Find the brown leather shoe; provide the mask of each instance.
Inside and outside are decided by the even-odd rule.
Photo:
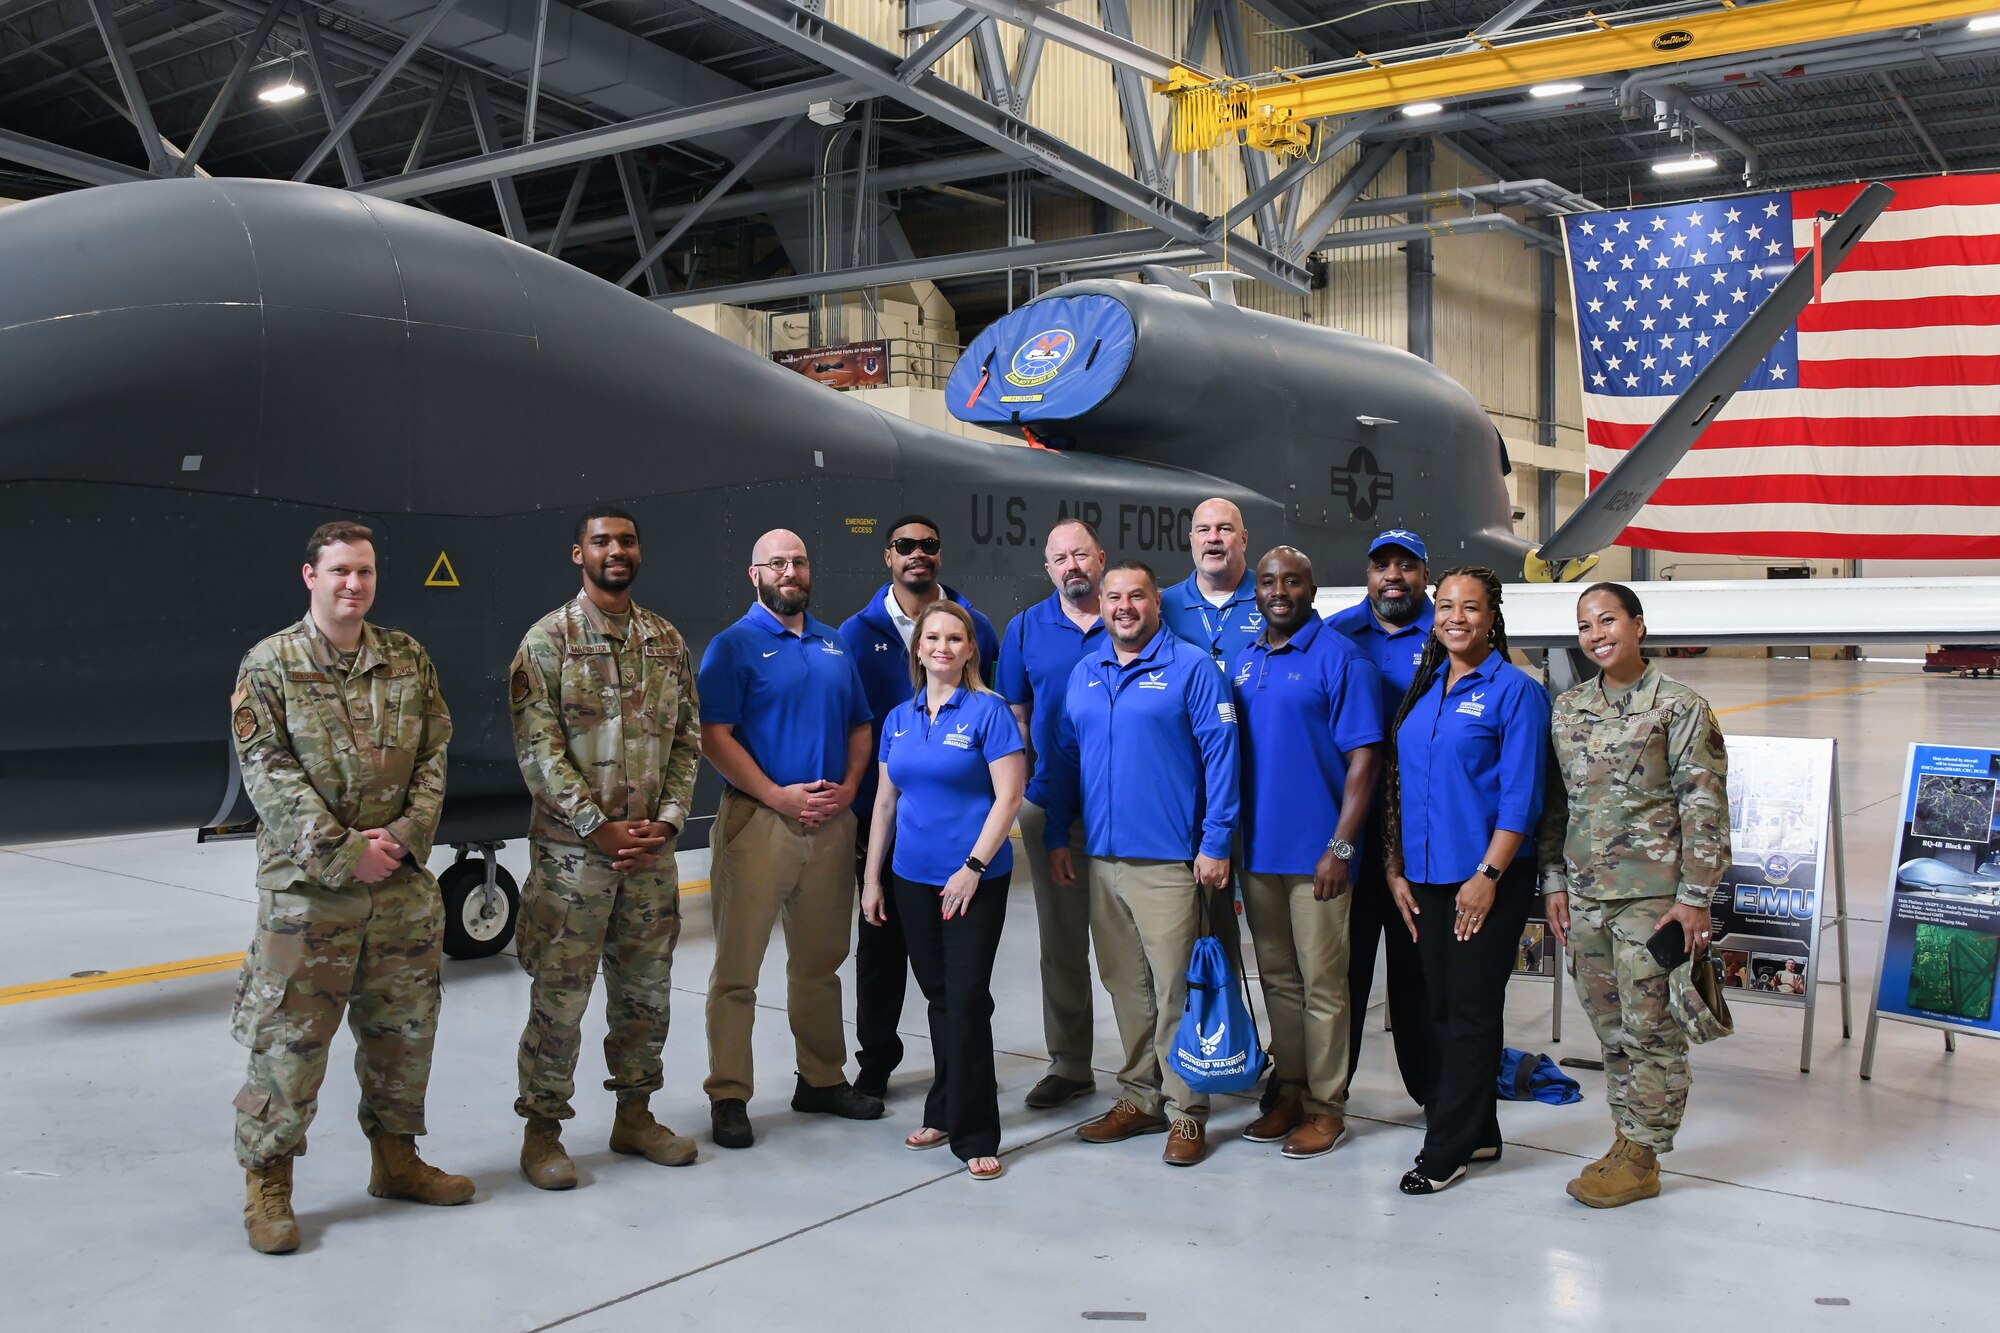
[[[1077,1136],[1086,1142],[1102,1144],[1119,1142],[1136,1136],[1166,1132],[1170,1125],[1166,1117],[1146,1114],[1134,1101],[1122,1097],[1108,1112],[1078,1128]]]
[[[1170,1166],[1191,1166],[1199,1163],[1205,1155],[1205,1133],[1203,1127],[1192,1119],[1181,1118],[1173,1121],[1168,1141],[1163,1153],[1163,1161]]]
[[[1282,1150],[1283,1157],[1297,1159],[1313,1158],[1328,1153],[1345,1141],[1348,1131],[1343,1117],[1323,1113],[1307,1116],[1288,1138]]]
[[[1279,1085],[1275,1099],[1270,1109],[1253,1121],[1242,1133],[1242,1137],[1253,1142],[1265,1143],[1285,1140],[1300,1124],[1304,1118],[1302,1089],[1296,1084],[1284,1083]]]

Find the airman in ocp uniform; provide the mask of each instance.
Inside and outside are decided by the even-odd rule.
[[[243,660],[231,702],[231,723],[247,795],[258,813],[259,926],[243,964],[231,1034],[251,1051],[246,1081],[235,1099],[237,1157],[248,1173],[244,1221],[252,1249],[269,1254],[296,1250],[300,1237],[291,1205],[292,1157],[304,1152],[332,1038],[345,1011],[356,1040],[361,1122],[371,1146],[370,1194],[433,1204],[463,1204],[475,1193],[472,1180],[438,1171],[418,1158],[413,1137],[425,1133],[425,1099],[438,1014],[444,913],[438,884],[426,867],[443,799],[450,720],[430,659],[414,638],[366,623],[377,580],[371,531],[356,523],[329,523],[314,531],[302,574],[311,596],[308,616],[256,645]]]
[[[1655,1196],[1660,1188],[1657,1155],[1672,1149],[1689,1089],[1688,1036],[1668,1008],[1668,976],[1646,947],[1653,934],[1669,922],[1680,924],[1690,953],[1700,953],[1710,942],[1710,899],[1731,863],[1725,738],[1709,705],[1695,691],[1662,675],[1639,651],[1646,630],[1638,596],[1621,584],[1597,584],[1583,592],[1578,608],[1579,643],[1603,674],[1562,694],[1553,707],[1552,734],[1568,807],[1567,819],[1542,821],[1540,854],[1548,921],[1568,946],[1577,994],[1600,1038],[1617,1136],[1610,1151],[1568,1184],[1569,1195],[1593,1207],[1612,1207]]]
[[[686,821],[700,755],[699,709],[690,652],[674,625],[631,602],[630,586],[640,567],[639,527],[629,513],[601,506],[579,520],[571,556],[585,576],[581,593],[528,630],[510,670],[510,700],[518,762],[534,801],[531,829],[533,866],[522,899],[516,951],[531,979],[530,1015],[519,1048],[517,1113],[527,1120],[521,1157],[522,1173],[540,1189],[571,1189],[576,1168],[560,1142],[560,1123],[570,1118],[581,1023],[600,964],[607,979],[606,1087],[618,1096],[610,1148],[671,1167],[693,1162],[696,1143],[654,1121],[649,1096],[663,1085],[662,1052],[668,1029],[672,955],[680,932],[679,885],[672,843]]]

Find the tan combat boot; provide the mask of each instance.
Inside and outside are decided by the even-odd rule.
[[[1588,1167],[1566,1187],[1566,1193],[1580,1202],[1595,1208],[1612,1208],[1657,1196],[1662,1191],[1657,1156],[1654,1150],[1626,1139],[1621,1136],[1604,1162]]]
[[[694,1162],[698,1151],[695,1141],[690,1137],[678,1135],[655,1120],[645,1099],[619,1100],[609,1145],[612,1151],[628,1155],[641,1155],[653,1163],[665,1166],[680,1166]]]
[[[527,1121],[520,1158],[522,1173],[533,1186],[546,1190],[567,1190],[575,1187],[577,1179],[574,1163],[563,1148],[560,1137],[560,1122],[552,1118],[532,1116]]]
[[[249,1245],[254,1250],[268,1255],[294,1252],[300,1244],[300,1235],[291,1204],[292,1182],[292,1161],[288,1156],[264,1168],[246,1169],[246,1198],[243,1217]]]
[[[368,1192],[375,1197],[404,1200],[435,1205],[455,1205],[465,1203],[473,1197],[475,1186],[471,1178],[446,1173],[422,1161],[416,1152],[414,1136],[385,1134],[370,1138],[372,1164]]]

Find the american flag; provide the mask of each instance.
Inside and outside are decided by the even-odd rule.
[[[1892,182],[1897,196],[1793,328],[1787,331],[1619,540],[1621,544],[1669,551],[1823,558],[2000,558],[2000,174]],[[1590,486],[1594,488],[1795,264],[1811,264],[1815,215],[1839,213],[1863,187],[1854,185],[1575,215],[1564,220],[1581,365]]]

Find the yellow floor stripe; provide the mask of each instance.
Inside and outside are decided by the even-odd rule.
[[[1717,715],[1727,714],[1819,699],[1852,693],[1879,689],[1914,680],[1925,679],[1920,676],[1899,676],[1879,681],[1772,699],[1758,702],[1713,709]]]
[[[64,978],[0,988],[0,1007],[37,1000],[86,993],[233,970],[240,966],[243,956],[240,952],[106,972],[100,975]],[[709,893],[709,880],[703,879],[682,884],[682,896],[701,896]]]

